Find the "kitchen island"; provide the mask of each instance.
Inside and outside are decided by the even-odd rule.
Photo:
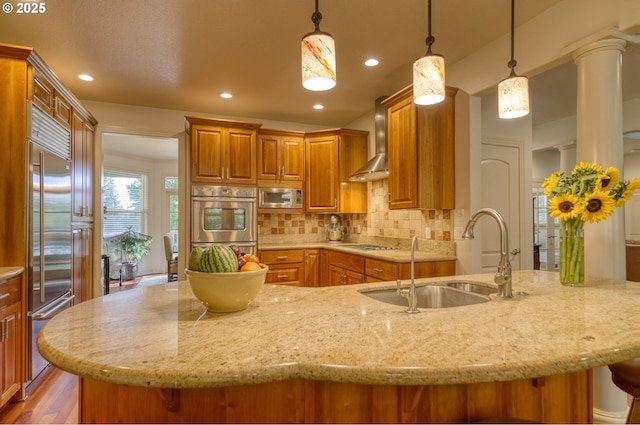
[[[571,423],[592,421],[591,368],[640,356],[640,283],[608,280],[590,280],[582,287],[563,287],[556,272],[517,271],[512,275],[515,297],[455,308],[422,310],[419,314],[407,315],[403,308],[371,299],[358,291],[394,286],[393,281],[336,287],[308,288],[266,285],[247,310],[226,314],[207,313],[194,297],[186,281],[139,288],[84,302],[52,318],[38,336],[38,348],[53,365],[80,376],[80,422],[466,422],[500,415],[537,421]],[[493,273],[417,280],[419,285],[464,280],[493,285]]]

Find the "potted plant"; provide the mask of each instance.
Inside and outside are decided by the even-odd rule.
[[[136,232],[129,228],[129,230],[119,235],[117,239],[121,254],[121,277],[123,281],[133,280],[137,276],[138,268],[138,262],[150,252],[150,245],[152,240],[151,236]]]

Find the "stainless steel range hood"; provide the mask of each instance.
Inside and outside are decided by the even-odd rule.
[[[387,149],[387,116],[386,107],[382,105],[382,101],[386,99],[386,95],[375,100],[375,146],[376,151],[374,156],[361,168],[351,176],[349,177],[349,181],[355,182],[368,181],[383,179],[388,177],[388,171],[386,151]]]

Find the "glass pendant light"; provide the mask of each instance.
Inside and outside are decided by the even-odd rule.
[[[415,61],[413,67],[413,93],[414,103],[421,105],[429,105],[438,103],[444,100],[445,96],[445,63],[442,55],[432,53],[431,47],[435,40],[431,32],[431,0],[428,1],[428,36],[426,39],[427,51],[425,56]]]
[[[319,25],[323,15],[319,12],[318,5],[318,0],[314,1],[316,9],[311,18],[316,30],[303,36],[301,43],[302,61],[302,83],[305,89],[316,91],[324,91],[333,88],[336,84],[336,74],[335,43],[333,37],[328,33],[320,31]]]
[[[511,0],[511,58],[507,66],[511,69],[509,77],[498,84],[498,103],[499,117],[503,119],[510,119],[525,116],[529,113],[529,91],[528,78],[524,76],[519,76],[515,73],[515,69],[517,62],[514,58],[514,6],[515,0]]]

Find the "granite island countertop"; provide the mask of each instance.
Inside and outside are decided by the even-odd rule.
[[[257,250],[277,250],[300,249],[327,249],[371,258],[402,263],[407,263],[411,261],[411,253],[409,249],[404,249],[400,248],[387,250],[362,250],[355,247],[369,244],[346,242],[339,243],[321,242],[297,242],[295,243],[259,244]],[[442,261],[453,261],[457,260],[457,256],[421,251],[417,250],[414,252],[415,262]]]
[[[247,310],[224,314],[208,313],[193,296],[187,281],[140,287],[84,302],[60,313],[47,323],[38,336],[38,349],[53,365],[77,375],[116,384],[159,388],[200,388],[250,384],[296,378],[370,384],[408,385],[451,384],[517,380],[583,370],[640,356],[640,283],[608,280],[590,280],[582,287],[565,287],[558,282],[558,273],[535,271],[514,271],[513,276],[514,299],[493,299],[486,303],[454,308],[423,310],[418,314],[405,314],[404,308],[376,301],[361,294],[360,290],[393,287],[392,281],[345,286],[313,288],[266,285]],[[432,284],[455,280],[469,280],[493,286],[493,273],[415,280],[419,284]]]

